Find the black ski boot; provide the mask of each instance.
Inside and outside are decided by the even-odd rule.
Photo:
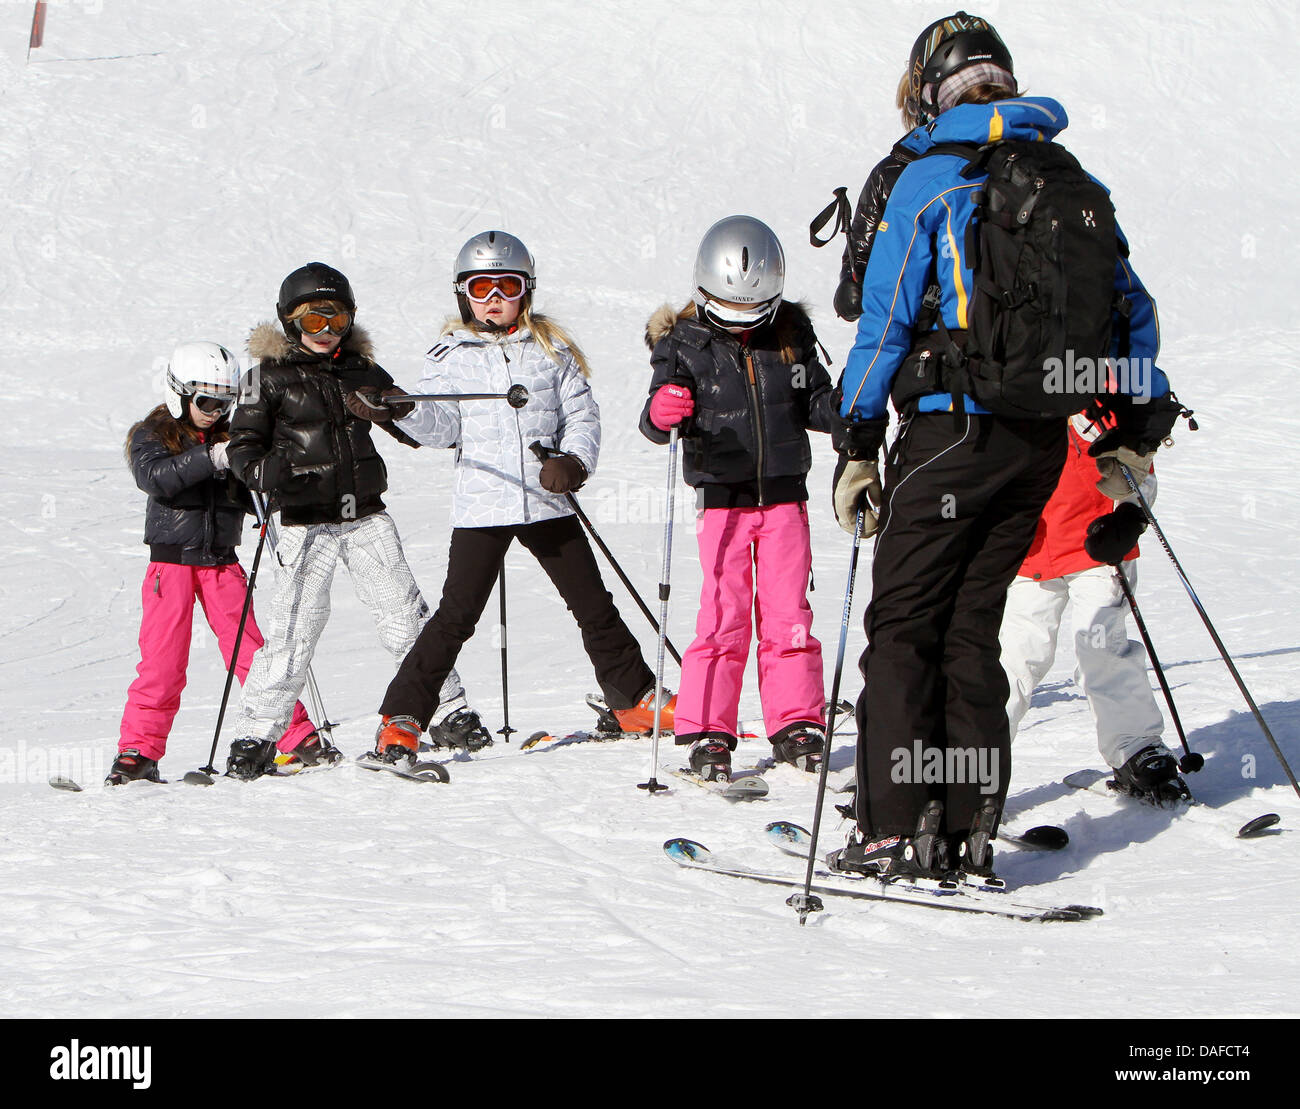
[[[772,737],[773,753],[778,762],[789,763],[809,773],[819,773],[825,754],[826,742],[824,728],[814,723],[804,722],[787,726]]]
[[[996,804],[990,800],[980,807],[973,819],[969,833],[952,843],[955,866],[964,881],[970,884],[997,889],[1004,888],[1005,883],[994,874],[992,843],[1000,818],[1000,813]]]
[[[1185,782],[1179,775],[1177,762],[1173,754],[1162,745],[1151,745],[1140,750],[1114,771],[1114,776],[1109,784],[1114,790],[1158,806],[1171,805],[1191,800],[1191,794]]]
[[[449,714],[441,723],[428,728],[427,741],[434,748],[446,748],[461,749],[471,752],[477,751],[493,744],[493,739],[476,712],[469,709],[464,709]]]
[[[942,880],[948,877],[950,866],[947,839],[938,832],[942,822],[943,804],[937,800],[926,803],[921,813],[914,836],[895,835],[864,837],[851,830],[845,847],[829,853],[826,860],[830,869],[843,873],[873,876],[885,881],[920,878]]]
[[[233,741],[227,761],[225,775],[244,780],[253,780],[274,770],[275,766],[276,744],[273,740],[260,741],[252,738],[242,738]]]
[[[729,737],[717,734],[703,734],[692,742],[689,751],[689,762],[691,769],[705,781],[729,781],[732,767],[731,762],[732,743],[736,742]]]
[[[131,781],[144,780],[154,782],[161,782],[157,761],[144,756],[134,748],[122,750],[118,755],[105,779],[105,785],[120,785]]]

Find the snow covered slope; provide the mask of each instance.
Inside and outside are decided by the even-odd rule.
[[[788,295],[807,298],[838,370],[854,333],[829,310],[839,257],[807,246],[806,224],[841,183],[855,192],[900,131],[892,93],[914,35],[946,5],[753,2],[477,5],[431,0],[85,1],[52,6],[44,45],[24,68],[5,61],[0,138],[1,667],[6,724],[0,747],[0,1015],[221,1016],[1296,1015],[1300,953],[1275,941],[1300,893],[1294,838],[1300,810],[1158,546],[1144,542],[1141,601],[1205,771],[1191,783],[1204,804],[1181,817],[1134,809],[1057,783],[1098,756],[1066,646],[1021,732],[1009,808],[1012,825],[1063,823],[1074,841],[1061,855],[1006,854],[1002,872],[1040,897],[1104,904],[1103,921],[1051,927],[839,904],[800,930],[778,890],[678,871],[659,852],[673,834],[769,862],[760,829],[770,819],[812,820],[813,785],[788,769],[771,772],[771,799],[736,809],[687,786],[653,799],[634,788],[650,772],[648,744],[577,745],[523,755],[514,744],[453,766],[450,787],[421,787],[348,769],[286,781],[55,794],[43,781],[60,767],[93,784],[107,768],[136,654],[144,503],[121,460],[125,430],[158,400],[159,373],[176,341],[209,338],[239,349],[290,268],[320,258],[349,273],[380,360],[408,388],[450,302],[448,268],[465,237],[497,225],[522,236],[538,257],[540,307],[568,325],[591,356],[608,445],[582,503],[648,598],[659,573],[664,455],[634,431],[649,371],[640,331],[658,303],[685,301],[697,237],[718,217],[743,210],[770,222],[788,247]],[[1300,762],[1296,355],[1293,4],[1002,2],[984,5],[1014,52],[1023,87],[1068,105],[1067,145],[1112,188],[1138,270],[1161,303],[1165,368],[1203,427],[1162,455],[1159,517],[1294,766]],[[581,695],[595,686],[568,613],[524,552],[510,556],[511,721],[524,733],[589,726]],[[365,749],[391,665],[344,580],[315,667],[345,750]],[[394,515],[422,588],[436,598],[445,565],[451,455],[387,447]],[[832,453],[821,443],[812,479],[817,624],[830,676],[849,549],[828,508]],[[189,686],[162,769],[174,778],[207,759],[223,675],[208,631],[196,630]],[[486,624],[464,654],[462,671],[491,728],[501,724],[496,641]],[[699,575],[688,525],[677,530],[671,634],[688,642]],[[1283,812],[1285,834],[1247,843],[1231,833],[1263,810]],[[858,656],[869,575],[862,573],[848,653]],[[740,991],[720,946],[761,969]],[[654,640],[629,601],[623,609],[651,655]],[[765,743],[749,741],[737,762],[760,759]],[[844,737],[833,766],[852,762]]]

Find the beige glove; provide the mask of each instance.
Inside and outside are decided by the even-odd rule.
[[[1096,462],[1100,477],[1096,484],[1097,489],[1104,495],[1114,500],[1119,500],[1132,495],[1132,489],[1120,468],[1122,464],[1129,469],[1135,481],[1140,484],[1151,471],[1155,452],[1142,454],[1128,447],[1120,446],[1113,450],[1097,457]]]
[[[834,477],[833,504],[837,521],[844,530],[851,534],[855,532],[857,511],[861,508],[863,512],[863,525],[861,534],[863,538],[873,535],[876,531],[882,495],[877,460],[851,460],[840,454]]]

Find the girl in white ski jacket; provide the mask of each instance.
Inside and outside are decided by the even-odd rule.
[[[518,384],[528,389],[528,402],[518,410],[502,400],[405,402],[399,389],[384,390],[379,411],[389,410],[401,429],[424,445],[456,448],[456,479],[447,576],[439,607],[408,654],[383,699],[376,753],[390,761],[413,760],[422,733],[438,706],[439,688],[476,626],[499,575],[509,546],[517,538],[538,560],[577,621],[601,691],[625,731],[649,731],[653,724],[654,676],[603,583],[590,546],[566,496],[581,487],[596,465],[600,445],[599,410],[589,387],[586,360],[559,326],[531,311],[532,257],[520,241],[502,232],[485,232],[468,241],[458,257],[455,279],[462,319],[449,322],[427,357],[419,394],[505,393]],[[548,458],[542,462],[530,447],[540,442]],[[671,702],[664,707],[664,727],[671,728]]]

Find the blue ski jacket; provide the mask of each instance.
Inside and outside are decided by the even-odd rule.
[[[985,179],[960,176],[968,162],[957,154],[938,153],[920,157],[936,145],[954,143],[978,146],[1002,140],[1051,141],[1068,125],[1064,107],[1050,98],[1024,97],[987,104],[961,104],[907,135],[901,144],[919,155],[899,175],[879,224],[863,281],[863,311],[843,375],[841,416],[854,421],[887,417],[889,396],[895,376],[913,344],[915,326],[929,282],[938,284],[943,322],[949,330],[965,329],[973,285],[973,272],[965,256],[965,230],[974,212],[974,195]],[[1128,262],[1126,242],[1116,262],[1115,286],[1130,302],[1129,364],[1149,366],[1148,375],[1125,375],[1120,389],[1157,398],[1169,392],[1168,378],[1154,365],[1159,350],[1159,327],[1155,304]],[[954,398],[944,391],[920,396],[918,411],[951,411]],[[988,411],[963,395],[964,409],[975,414]]]

